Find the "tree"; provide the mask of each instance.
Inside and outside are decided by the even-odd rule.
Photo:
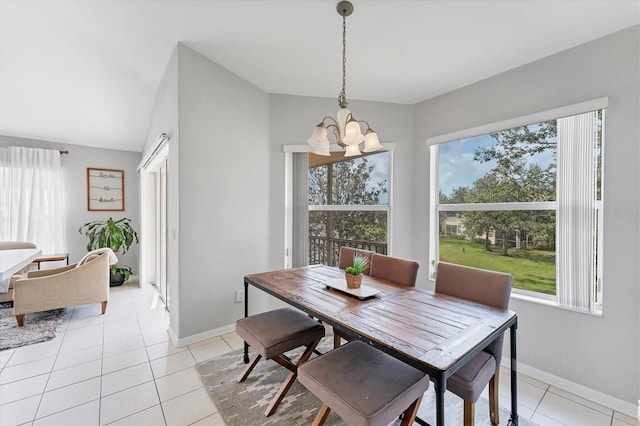
[[[388,192],[388,183],[386,179],[381,181],[374,176],[375,165],[370,163],[368,157],[359,157],[355,159],[342,161],[309,169],[309,205],[377,205],[383,203],[382,199]],[[371,241],[386,241],[386,213],[382,212],[348,211],[350,212],[311,212],[310,217],[310,235],[323,236],[341,239]]]
[[[490,134],[497,143],[476,149],[474,153],[474,160],[481,162],[495,161],[495,166],[485,175],[476,180],[471,187],[463,187],[454,189],[449,197],[441,195],[441,201],[472,203],[527,202],[547,201],[555,199],[555,179],[556,161],[555,157],[556,135],[556,121],[549,121],[532,126],[515,128]],[[532,232],[540,239],[550,240],[555,238],[553,215],[548,212],[504,211],[478,211],[476,212],[464,212],[463,219],[468,238],[474,239],[479,235],[485,234],[485,248],[489,250],[488,233],[492,229],[502,237],[502,255],[508,255],[508,240],[510,236],[523,232]],[[550,164],[544,168],[528,160],[532,157],[547,150],[553,150],[554,155]],[[456,199],[461,201],[450,201]]]

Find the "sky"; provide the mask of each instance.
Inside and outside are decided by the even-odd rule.
[[[477,148],[484,147],[489,147],[497,142],[489,134],[477,136],[441,144],[439,146],[439,188],[445,195],[450,195],[453,189],[463,186],[472,186],[474,182],[492,169],[496,164],[495,160],[484,163],[474,160],[474,153]],[[553,160],[553,152],[548,150],[529,159],[529,164],[537,164],[544,168],[548,166]],[[532,131],[539,125],[537,124],[528,126]]]
[[[495,164],[493,160],[486,163],[482,163],[474,160],[474,151],[479,147],[488,147],[495,143],[495,140],[488,135],[483,135],[446,143],[439,144],[439,181],[440,191],[450,196],[453,189],[463,186],[471,186],[475,180],[484,175],[491,170]]]

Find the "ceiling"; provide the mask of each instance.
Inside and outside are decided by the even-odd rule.
[[[143,146],[157,89],[176,42],[181,42],[267,92],[336,98],[341,86],[341,53],[342,19],[335,10],[337,0],[67,0],[0,0],[0,134],[138,152]],[[347,99],[355,99],[413,104],[639,23],[640,0],[352,0],[355,10],[347,20]]]

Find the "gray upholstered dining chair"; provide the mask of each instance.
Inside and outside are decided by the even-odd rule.
[[[345,269],[353,264],[353,258],[355,254],[359,254],[359,255],[364,257],[371,261],[371,258],[374,253],[373,251],[363,250],[345,246],[340,248],[339,261],[339,269]],[[363,272],[364,275],[370,275],[370,268]]]
[[[236,321],[236,332],[256,353],[239,378],[238,382],[244,382],[261,358],[271,359],[289,370],[290,372],[264,413],[267,417],[274,413],[282,400],[297,378],[298,368],[309,359],[318,344],[325,334],[324,326],[301,312],[288,308],[283,308],[249,316]],[[295,365],[284,353],[302,346],[307,346]]]
[[[371,260],[370,272],[370,276],[389,280],[402,285],[414,287],[416,283],[419,266],[417,261],[406,259],[388,256],[380,254],[374,253]]]
[[[475,403],[485,387],[489,384],[489,405],[491,422],[495,425],[499,423],[499,375],[504,333],[494,341],[447,380],[447,389],[464,400],[464,410],[463,425],[468,426],[474,425],[474,415]],[[444,294],[468,300],[500,309],[508,309],[513,279],[510,274],[479,269],[442,262],[437,267],[435,286],[436,293]]]
[[[359,340],[355,340],[303,364],[299,369],[299,381],[323,403],[312,424],[321,426],[332,409],[350,425],[367,426],[387,425],[403,413],[401,425],[412,425],[418,411],[423,395],[428,388],[430,379],[427,374]]]

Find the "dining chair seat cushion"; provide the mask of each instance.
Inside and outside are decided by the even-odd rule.
[[[265,359],[270,359],[290,350],[310,343],[323,337],[325,332],[324,326],[301,312],[288,308],[282,308],[242,318],[236,322],[236,333]]]
[[[387,425],[403,412],[427,390],[429,385],[429,376],[419,370],[361,341],[353,341],[305,363],[298,369],[298,380],[312,393],[333,410],[350,425]]]
[[[447,380],[447,389],[459,396],[466,401],[475,403],[483,392],[484,388],[496,371],[497,366],[494,357],[487,352],[481,351],[458,371]]]

